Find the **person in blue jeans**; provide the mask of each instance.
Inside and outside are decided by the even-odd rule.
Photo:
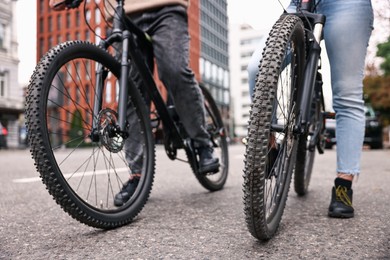
[[[354,209],[352,205],[352,181],[360,172],[360,160],[363,143],[365,127],[365,117],[363,95],[363,83],[365,60],[369,39],[373,28],[373,13],[371,0],[317,0],[317,12],[326,15],[326,23],[324,29],[324,40],[331,70],[331,79],[333,108],[336,114],[337,173],[332,190],[331,202],[328,211],[330,217],[350,218],[354,216]],[[263,47],[264,43],[254,53],[247,68],[249,77],[248,81],[251,95],[254,91],[256,77]],[[291,1],[287,11],[296,13],[296,1]]]

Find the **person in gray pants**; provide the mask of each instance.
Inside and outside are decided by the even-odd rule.
[[[145,53],[146,60],[150,61],[149,67],[153,69],[153,61],[156,61],[159,78],[168,90],[172,98],[178,114],[187,132],[194,143],[199,155],[199,173],[204,174],[217,172],[219,168],[219,159],[214,157],[209,135],[205,125],[205,110],[203,97],[193,72],[189,66],[189,38],[187,8],[190,0],[126,0],[124,8],[125,12],[139,28],[149,34],[152,38],[153,57],[148,57],[149,53]],[[128,138],[125,143],[126,157],[131,173],[129,180],[123,185],[122,190],[114,197],[114,205],[121,206],[128,200],[135,191],[141,176],[142,163],[142,146],[134,136],[137,125],[133,111],[129,109],[127,113],[128,122],[132,131],[132,138]],[[74,3],[76,7],[82,2],[78,0],[50,0],[50,6],[56,10],[62,10]],[[117,5],[114,0],[106,1],[106,8],[113,13],[113,7]],[[141,83],[138,79],[136,71],[132,71],[132,78],[139,87]]]

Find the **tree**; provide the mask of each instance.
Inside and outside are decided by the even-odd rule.
[[[384,72],[384,76],[390,76],[390,37],[389,37],[387,42],[378,44],[377,46],[378,50],[377,51],[377,55],[378,57],[382,57],[384,60],[380,65],[380,67],[383,71]]]
[[[381,120],[384,125],[390,125],[390,36],[387,42],[382,43],[378,44],[377,48],[378,48],[376,55],[379,57],[384,58],[380,65],[383,74],[380,74],[374,66],[368,66],[366,70],[367,71],[367,75],[364,80],[364,93],[365,101],[371,104],[375,110],[380,112]]]
[[[83,124],[81,112],[79,110],[75,110],[74,114],[73,115],[69,132],[69,139],[67,145],[67,147],[73,147],[84,146],[83,137]]]

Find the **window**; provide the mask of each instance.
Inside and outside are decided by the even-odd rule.
[[[95,11],[95,19],[96,25],[99,25],[101,21],[101,14],[99,8],[96,8]]]
[[[99,43],[101,38],[101,31],[100,27],[97,27],[95,31],[96,33],[95,39],[95,43]]]
[[[4,24],[0,24],[0,48],[4,48],[5,46],[5,34],[6,29]]]
[[[71,78],[72,72],[71,66],[72,65],[68,64],[66,66],[66,82],[71,82],[72,80],[72,76]]]
[[[76,86],[76,102],[78,105],[80,101],[81,93],[80,86]]]
[[[76,18],[75,17],[76,26],[79,27],[80,25],[80,12],[77,10],[75,14]]]
[[[243,96],[241,97],[248,97],[249,95],[249,91],[242,91],[241,95]]]
[[[244,58],[251,57],[253,52],[252,51],[249,51],[241,53],[241,58]]]
[[[218,77],[217,73],[218,69],[217,65],[213,64],[211,66],[211,77],[212,81],[215,81],[213,82],[217,81],[217,77]]]
[[[91,13],[90,10],[87,10],[85,16],[87,22],[90,22],[91,17]]]
[[[229,72],[225,70],[224,73],[224,82],[223,87],[224,85],[225,89],[229,88]]]
[[[200,76],[201,74],[203,78],[204,75],[204,66],[205,60],[202,58],[200,58],[199,62],[199,66]]]
[[[45,19],[41,18],[39,20],[39,32],[42,33],[44,32],[44,20]]]
[[[112,102],[111,101],[111,96],[112,88],[111,83],[112,82],[108,81],[106,86],[105,97],[105,101],[108,103]]]
[[[53,39],[50,35],[48,38],[48,48],[51,49],[49,48],[53,47]]]
[[[48,18],[48,31],[51,32],[52,32],[52,18],[50,15]]]
[[[44,39],[42,38],[40,38],[39,41],[39,57],[43,56],[43,55],[45,51]]]
[[[229,104],[229,100],[230,100],[229,96],[229,92],[228,91],[224,91],[224,104]]]
[[[62,42],[62,38],[61,35],[58,35],[57,38],[57,44],[60,44]]]
[[[66,16],[66,28],[70,28],[71,26],[71,20],[70,13],[67,13]]]
[[[85,29],[85,40],[88,41],[90,40],[90,32],[88,28],[86,31]]]
[[[90,99],[90,88],[89,84],[85,84],[85,98],[87,103],[89,103]]]
[[[7,88],[6,75],[5,73],[1,73],[0,76],[0,98],[2,97],[6,97],[7,93]]]
[[[85,79],[90,80],[91,78],[91,65],[89,61],[87,59],[87,62],[86,60],[84,64],[85,68]]]
[[[40,13],[43,13],[44,11],[44,3],[45,1],[44,0],[40,0],[40,4],[39,5],[40,9]]]
[[[205,66],[204,71],[205,77],[206,79],[210,79],[211,75],[211,64],[207,59],[205,62]]]
[[[62,17],[60,13],[57,17],[57,30],[60,31],[61,29],[61,17]]]

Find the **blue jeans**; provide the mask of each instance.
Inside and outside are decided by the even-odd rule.
[[[355,175],[360,174],[360,160],[364,136],[365,126],[365,116],[363,96],[363,86],[362,82],[364,75],[365,58],[369,39],[373,28],[373,12],[370,0],[321,0],[317,7],[317,12],[326,15],[326,23],[324,29],[324,39],[331,69],[331,80],[333,99],[333,108],[336,113],[337,172]],[[258,66],[264,45],[264,41],[262,45],[254,53],[248,66],[249,79],[248,80],[251,94],[253,93]],[[295,12],[295,6],[293,1],[288,8],[288,12]]]

